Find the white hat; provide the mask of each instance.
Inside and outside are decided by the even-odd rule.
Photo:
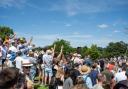
[[[51,54],[53,52],[51,50],[47,50],[46,52],[47,54]]]
[[[23,59],[22,64],[22,66],[28,67],[26,66],[32,66],[33,65],[30,61],[29,59]]]
[[[79,54],[76,55],[79,57],[81,57],[81,55]]]

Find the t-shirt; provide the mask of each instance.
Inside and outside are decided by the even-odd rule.
[[[94,85],[95,86],[91,89],[105,89],[101,86],[103,85],[98,84]]]
[[[116,82],[123,81],[121,80],[126,80],[127,78],[124,71],[120,72],[119,72],[115,74],[115,78],[114,78]]]
[[[73,82],[71,78],[70,77],[68,78],[64,81],[63,89],[71,89],[72,85],[73,87]]]
[[[43,60],[45,68],[52,68],[52,63],[53,59],[52,55],[44,54],[43,56]]]
[[[23,71],[22,67],[22,64],[23,58],[19,56],[18,57],[17,56],[15,60],[16,64],[16,68],[20,69],[20,73],[21,72]]]
[[[10,50],[11,50],[11,51],[16,53],[18,51],[16,47],[12,46],[8,49]]]

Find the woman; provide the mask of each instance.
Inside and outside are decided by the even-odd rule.
[[[73,81],[71,77],[71,70],[67,70],[65,73],[65,80],[63,85],[63,89],[71,89],[72,86],[73,88]]]
[[[82,77],[83,76],[78,76],[76,80],[77,81],[76,85],[71,88],[72,89],[87,89],[87,88],[84,83],[84,81]]]

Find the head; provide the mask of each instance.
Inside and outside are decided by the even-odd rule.
[[[88,66],[84,65],[82,66],[81,67],[81,72],[80,70],[81,74],[88,74],[90,72],[90,68]]]
[[[103,83],[105,79],[104,76],[105,75],[99,74],[97,78],[98,82],[102,82]]]
[[[51,55],[52,53],[52,52],[49,48],[46,52],[46,54]]]
[[[22,65],[24,74],[29,75],[31,66],[33,65],[29,59],[26,59],[22,61]]]
[[[1,71],[0,74],[0,89],[15,89],[19,76],[19,70],[17,68],[11,67],[9,68],[7,68]]]
[[[72,89],[87,89],[84,83],[84,81],[82,77],[83,76],[78,76],[76,80],[77,81],[76,85],[71,88]]]

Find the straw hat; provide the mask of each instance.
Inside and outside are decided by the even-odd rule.
[[[81,67],[81,71],[80,69],[81,74],[88,74],[91,70],[88,66],[84,65],[82,66]]]
[[[22,66],[26,67],[34,65],[29,61],[31,60],[28,59],[23,59],[22,64]]]

